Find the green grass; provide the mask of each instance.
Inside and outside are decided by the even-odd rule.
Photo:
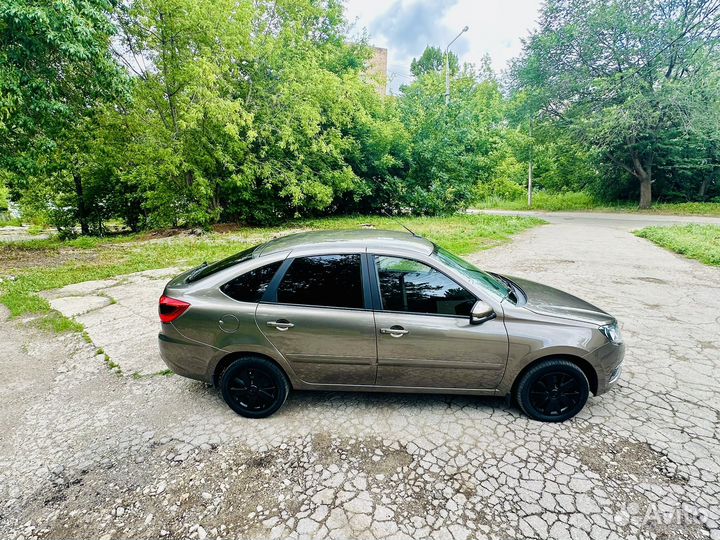
[[[372,216],[368,217],[346,217],[299,221],[292,224],[297,227],[316,229],[351,229],[370,224],[379,229],[403,230],[403,224],[414,232],[429,239],[459,255],[465,255],[503,243],[509,240],[511,236],[530,227],[544,223],[544,221],[535,219],[531,221],[519,220],[512,216],[486,216],[459,214],[453,216],[443,217],[389,218]],[[489,217],[500,217],[512,219],[495,220],[479,219]]]
[[[122,370],[120,366],[120,365],[115,362],[106,354],[104,354],[104,360],[108,368],[113,371],[117,374],[120,375],[122,374]]]
[[[691,224],[689,225],[679,225],[663,227],[656,226],[648,227],[636,232],[637,236],[650,240],[660,246],[690,258],[695,259],[707,265],[720,266],[720,225],[705,225]]]
[[[720,203],[710,203],[689,202],[685,203],[657,203],[647,210],[639,210],[636,206],[635,210],[649,213],[653,213],[673,215],[688,215],[711,216],[720,217]]]
[[[143,374],[139,372],[134,372],[131,377],[136,380],[140,380],[146,378],[159,376],[162,377],[171,377],[175,375],[173,371],[169,369],[165,369],[160,371],[148,374]]]
[[[474,204],[474,208],[483,209],[496,209],[521,211],[526,210],[553,211],[588,211],[611,212],[633,212],[666,215],[681,215],[720,216],[720,203],[704,202],[668,203],[655,203],[648,209],[640,209],[637,203],[623,201],[615,203],[600,202],[587,193],[581,192],[566,192],[560,193],[536,192],[533,197],[533,206],[528,209],[527,198],[513,199],[506,199],[495,197],[485,199]]]
[[[559,193],[541,192],[539,191],[533,194],[533,202],[532,207],[528,208],[526,197],[510,200],[497,197],[492,197],[479,202],[473,207],[488,209],[523,210],[565,211],[582,210],[589,210],[597,207],[599,203],[590,195],[583,192],[567,192]]]
[[[186,268],[208,261],[218,260],[253,245],[294,230],[359,228],[368,225],[384,229],[403,230],[400,221],[417,233],[425,236],[459,255],[465,255],[506,242],[514,234],[545,222],[535,218],[502,216],[457,214],[452,216],[432,218],[405,218],[401,220],[372,216],[356,216],[292,221],[282,227],[262,228],[244,228],[236,232],[221,234],[212,233],[199,237],[180,236],[147,241],[148,236],[137,236],[102,238],[85,237],[63,242],[55,238],[18,242],[0,246],[0,262],[8,254],[23,251],[30,252],[24,254],[37,258],[37,264],[14,269],[7,264],[0,267],[0,278],[5,274],[14,275],[14,280],[5,279],[0,285],[0,302],[6,305],[13,317],[31,314],[46,314],[51,312],[50,304],[36,293],[84,281],[110,278],[122,274],[175,266]],[[81,257],[68,257],[66,261],[55,267],[45,264],[45,260],[68,253],[85,255]]]
[[[43,316],[33,320],[34,325],[40,328],[57,333],[72,332],[84,333],[84,328],[82,324],[70,318],[69,318],[54,310],[51,310]]]
[[[63,240],[56,236],[40,239],[24,240],[4,243],[0,245],[4,251],[11,250],[27,251],[42,250],[53,250],[63,248],[86,249],[93,249],[111,244],[119,244],[136,242],[141,236],[133,234],[131,235],[105,237],[85,236],[67,240]]]
[[[21,218],[11,218],[7,216],[7,215],[0,211],[0,227],[21,227],[23,224]]]

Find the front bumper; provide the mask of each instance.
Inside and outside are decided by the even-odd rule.
[[[598,380],[596,395],[600,395],[606,392],[615,385],[620,378],[622,371],[622,367],[625,351],[625,343],[619,344],[608,342],[585,357],[595,368]]]

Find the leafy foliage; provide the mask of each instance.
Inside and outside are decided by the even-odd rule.
[[[266,224],[330,214],[395,212],[429,215],[453,213],[479,199],[524,201],[529,163],[540,195],[569,206],[641,196],[642,206],[650,203],[651,191],[664,201],[709,201],[720,197],[720,63],[717,58],[720,0],[628,0],[549,0],[544,7],[539,30],[531,36],[511,72],[511,88],[503,89],[484,58],[479,66],[460,66],[456,55],[449,53],[450,104],[445,104],[444,50],[430,45],[410,66],[415,80],[402,87],[399,96],[383,96],[367,71],[372,48],[348,38],[341,0],[5,0],[0,6],[0,208],[7,198],[21,203],[25,217],[54,224],[64,235],[104,234],[106,223],[117,219],[133,230],[172,226],[208,227],[219,220]]]
[[[614,191],[640,190],[640,207],[650,206],[653,182],[660,178],[663,183],[677,184],[676,178],[693,168],[695,178],[716,173],[718,162],[716,150],[717,125],[699,123],[697,114],[714,116],[720,104],[720,94],[706,91],[717,88],[718,75],[716,50],[720,36],[720,5],[717,0],[671,1],[638,0],[621,1],[591,0],[550,0],[544,5],[539,30],[531,35],[523,55],[513,67],[514,87],[526,91],[531,107],[599,152],[604,163],[638,181],[635,187],[616,186]]]
[[[439,47],[427,46],[420,57],[411,61],[410,70],[415,77],[420,77],[425,74],[432,73],[444,72],[445,58],[444,52]],[[448,51],[448,62],[450,74],[453,76],[457,75],[459,68],[459,61],[457,56],[453,51]]]
[[[501,143],[502,97],[498,83],[493,79],[480,80],[470,66],[453,79],[451,104],[446,107],[444,99],[445,80],[442,74],[434,72],[425,74],[412,84],[404,87],[400,107],[406,128],[411,139],[411,164],[404,182],[401,201],[420,213],[435,214],[467,206],[473,197],[473,188],[477,183],[490,180],[495,168],[496,151]]]
[[[0,169],[16,198],[28,194],[35,207],[58,216],[58,224],[81,222],[83,232],[89,232],[88,206],[78,169],[82,163],[88,136],[85,131],[101,103],[123,98],[128,78],[112,58],[109,46],[114,29],[108,18],[113,6],[107,0],[85,0],[50,2],[38,2],[27,0],[9,0],[0,4]]]

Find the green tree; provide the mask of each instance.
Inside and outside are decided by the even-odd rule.
[[[381,99],[373,86],[362,80],[361,71],[370,54],[366,47],[346,44],[343,29],[342,6],[333,0],[327,2],[286,0],[272,5],[258,5],[254,21],[253,62],[248,71],[247,105],[253,116],[255,132],[248,155],[224,192],[228,202],[225,216],[235,219],[268,222],[332,209],[338,200],[362,189],[364,185],[348,161],[357,146],[355,135],[366,122],[366,108]]]
[[[333,0],[279,0],[273,3],[172,0],[143,0],[132,3],[117,20],[122,30],[121,56],[136,81],[132,107],[118,113],[117,129],[132,133],[127,162],[112,167],[130,191],[146,193],[142,208],[150,225],[185,224],[206,225],[220,218],[254,222],[268,222],[334,208],[351,206],[370,192],[358,173],[366,165],[357,160],[358,139],[382,113],[379,96],[360,75],[370,54],[365,45],[348,45],[343,30],[342,6]]]
[[[195,0],[139,0],[126,5],[117,16],[120,35],[118,55],[132,75],[135,83],[132,105],[119,113],[124,119],[113,123],[120,128],[127,128],[142,145],[134,145],[126,163],[120,165],[120,174],[127,185],[134,185],[146,193],[144,205],[151,225],[206,225],[218,219],[221,210],[219,202],[220,184],[237,172],[237,164],[245,158],[249,142],[253,138],[252,115],[248,112],[245,100],[239,95],[236,81],[244,76],[242,66],[247,62],[251,28],[252,6],[250,2]]]
[[[676,107],[679,94],[690,97],[705,64],[711,59],[720,34],[720,6],[716,0],[674,0],[659,2],[649,0],[613,1],[550,0],[544,5],[538,30],[527,41],[524,53],[512,69],[515,88],[527,90],[534,104],[547,116],[557,121],[582,140],[602,151],[604,159],[636,179],[640,194],[640,207],[647,208],[652,202],[652,187],[658,162],[669,146],[678,145],[677,129],[688,121],[687,109]]]
[[[410,69],[411,73],[416,77],[420,77],[425,74],[436,72],[444,72],[445,61],[444,52],[438,47],[428,45],[419,58],[412,58]],[[459,61],[457,55],[453,52],[449,50],[448,57],[448,62],[451,76],[457,75],[459,68]]]
[[[487,181],[492,177],[496,162],[496,152],[500,145],[501,129],[504,105],[499,85],[494,79],[479,79],[473,69],[467,67],[452,80],[452,101],[448,107],[444,100],[445,79],[441,73],[427,73],[410,85],[402,87],[400,109],[411,143],[410,162],[401,199],[406,205],[420,213],[433,214],[446,213],[467,206],[474,197],[474,189],[477,183]]]
[[[0,166],[10,178],[11,191],[16,195],[29,191],[42,192],[50,194],[65,190],[64,206],[72,221],[79,219],[83,232],[89,232],[88,213],[84,192],[83,179],[75,165],[77,161],[73,153],[77,147],[73,141],[99,103],[115,99],[124,94],[127,79],[111,55],[109,45],[113,27],[109,20],[112,9],[111,2],[102,0],[78,0],[67,2],[9,0],[0,4]],[[72,180],[57,185],[52,180],[59,176]],[[48,197],[43,203],[46,209],[55,203]]]

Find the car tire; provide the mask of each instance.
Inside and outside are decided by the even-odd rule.
[[[220,376],[219,385],[223,398],[230,408],[238,414],[248,418],[265,418],[276,412],[286,401],[289,391],[289,383],[283,371],[274,363],[262,357],[246,356],[235,360],[227,366]]]
[[[550,359],[539,362],[523,374],[516,388],[515,400],[526,415],[535,420],[546,422],[561,422],[573,417],[584,407],[589,396],[590,389],[588,379],[580,367],[570,361],[561,359]]]

